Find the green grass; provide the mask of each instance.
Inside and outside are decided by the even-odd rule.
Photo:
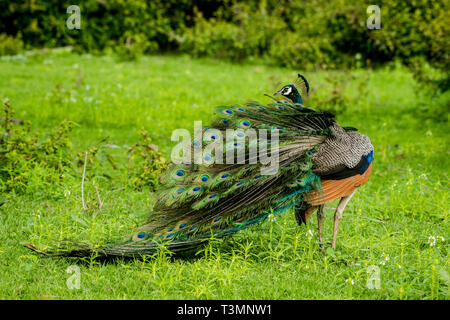
[[[239,233],[231,238],[211,243],[196,259],[172,260],[163,254],[145,261],[121,259],[106,263],[88,259],[83,262],[72,259],[50,259],[35,255],[21,245],[30,242],[43,249],[62,238],[101,243],[126,236],[145,219],[154,202],[154,195],[148,191],[138,192],[126,186],[127,149],[138,140],[141,127],[145,127],[167,157],[170,153],[170,134],[176,128],[192,129],[194,120],[208,121],[212,115],[211,110],[215,105],[241,103],[247,100],[267,100],[261,94],[274,92],[281,82],[286,83],[295,77],[296,71],[257,65],[236,65],[210,60],[194,60],[187,57],[144,57],[137,62],[118,63],[110,56],[56,54],[0,61],[0,98],[9,97],[18,118],[31,121],[34,131],[47,132],[65,118],[77,124],[71,135],[74,150],[82,152],[103,138],[122,148],[106,150],[117,159],[118,171],[107,165],[100,169],[115,175],[112,180],[100,177],[86,180],[88,212],[84,214],[81,201],[81,169],[75,177],[66,176],[59,185],[45,185],[21,195],[5,194],[6,201],[0,208],[0,298],[5,299],[449,299],[449,271],[448,258],[449,218],[448,179],[449,159],[448,119],[434,120],[417,111],[427,102],[432,113],[436,103],[423,96],[409,73],[401,68],[352,72],[354,79],[345,90],[350,105],[337,117],[340,125],[356,127],[370,137],[376,150],[371,179],[354,197],[347,207],[340,225],[337,252],[319,250],[315,216],[305,229],[297,226],[291,210],[271,222],[267,222]],[[81,288],[70,290],[65,283],[71,275],[65,272],[70,265],[78,265],[81,272]],[[328,89],[323,71],[306,75],[318,94]],[[367,289],[368,269],[372,264],[380,268],[380,289]],[[326,241],[331,238],[333,202],[326,209],[325,231]],[[97,199],[93,182],[105,203],[94,219]],[[429,236],[440,236],[446,239],[430,247]],[[308,229],[313,230],[313,237],[308,236]],[[365,94],[357,88],[362,84]]]

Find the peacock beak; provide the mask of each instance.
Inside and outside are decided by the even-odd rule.
[[[277,95],[281,94],[281,90],[277,91],[273,94],[275,95]]]

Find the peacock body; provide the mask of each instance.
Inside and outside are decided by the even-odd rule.
[[[228,236],[264,220],[271,214],[277,215],[294,206],[298,224],[304,223],[315,209],[319,209],[319,219],[323,214],[323,204],[340,197],[347,202],[356,189],[367,181],[370,174],[373,156],[373,147],[368,137],[352,130],[346,130],[336,123],[332,114],[313,110],[303,106],[300,91],[309,91],[309,86],[305,79],[299,76],[300,84],[286,86],[277,92],[292,101],[277,101],[264,105],[257,102],[249,102],[242,105],[226,106],[216,108],[217,117],[210,126],[202,131],[203,141],[194,141],[190,147],[193,152],[201,146],[202,151],[213,150],[214,152],[202,152],[201,162],[188,161],[178,164],[172,164],[161,178],[161,187],[157,195],[157,201],[145,225],[139,227],[127,241],[97,249],[79,245],[58,249],[54,254],[62,256],[85,256],[94,252],[100,256],[133,256],[155,253],[162,244],[174,253],[186,252],[197,248],[213,236],[217,238]],[[261,153],[252,152],[256,144],[258,151],[263,149],[277,156],[277,170],[267,170],[269,164],[259,160]],[[270,131],[273,138],[278,136],[278,141],[261,136],[254,139],[245,136],[249,129]],[[220,151],[208,147],[231,132],[236,140],[226,143]],[[217,158],[229,159],[231,153],[233,161],[218,164]],[[245,155],[245,159],[237,159],[240,151]]]

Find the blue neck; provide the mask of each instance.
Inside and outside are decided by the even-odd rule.
[[[301,95],[298,91],[296,87],[292,85],[292,87],[291,85],[293,91],[290,98],[291,98],[292,102],[295,103],[303,104],[303,101]]]
[[[298,95],[297,99],[295,99],[294,98],[293,103],[298,103],[303,105],[303,103],[302,99],[300,95]]]

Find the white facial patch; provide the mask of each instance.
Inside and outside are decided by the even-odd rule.
[[[292,88],[290,87],[286,87],[283,91],[283,95],[287,95],[286,96],[290,94],[292,90]]]

